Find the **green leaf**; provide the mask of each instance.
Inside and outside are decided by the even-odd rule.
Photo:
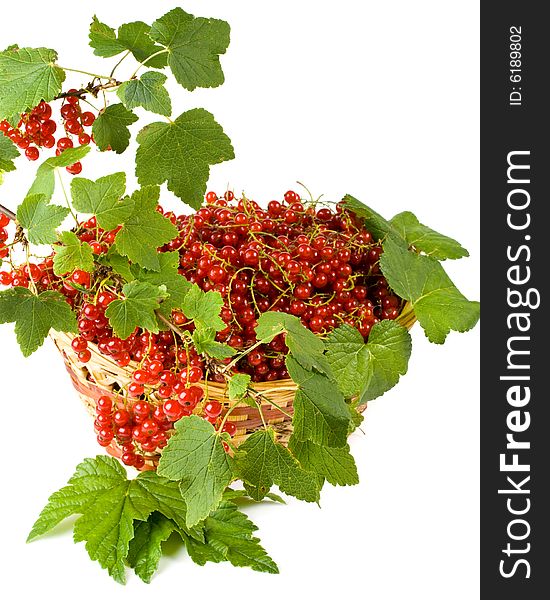
[[[120,255],[116,250],[116,246],[111,246],[106,254],[100,255],[96,259],[99,263],[112,268],[115,273],[119,275],[127,282],[134,281],[135,277],[131,269],[130,263],[127,257]]]
[[[157,334],[159,330],[155,311],[166,294],[160,287],[147,283],[134,281],[123,286],[124,299],[112,301],[105,312],[116,336],[126,340],[138,327]]]
[[[194,331],[192,335],[193,344],[196,350],[200,354],[204,354],[217,359],[224,359],[235,355],[236,351],[231,347],[227,345],[216,341],[215,339],[216,331],[212,328],[199,328]]]
[[[135,79],[124,83],[117,89],[117,94],[123,104],[129,109],[141,107],[154,113],[170,117],[172,110],[170,97],[164,85],[167,78],[164,74],[152,71],[148,71],[143,74],[140,79]]]
[[[118,233],[115,239],[115,245],[118,252],[126,256],[133,262],[149,270],[160,271],[161,265],[157,248],[167,243],[177,236],[177,230],[171,221],[156,211],[160,193],[159,187],[149,186],[136,191],[130,196],[134,206],[132,214],[125,220],[122,228]]]
[[[55,64],[58,54],[53,50],[45,48],[22,48],[8,50],[0,53],[0,120],[12,117],[15,114],[23,113],[39,104],[43,100],[48,102],[61,92],[62,84],[65,79],[65,72]]]
[[[74,210],[82,213],[95,215],[98,223],[101,228],[108,230],[114,229],[121,224],[132,214],[134,207],[133,201],[128,198],[122,198],[126,188],[126,175],[122,171],[102,177],[95,181],[77,177],[71,181],[71,192]]]
[[[188,527],[192,527],[205,518],[219,505],[224,490],[233,478],[231,459],[223,448],[221,439],[211,424],[198,416],[183,417],[175,425],[175,433],[171,436],[167,445],[163,450],[158,467],[158,474],[171,480],[180,481],[180,489],[187,507],[186,522]]]
[[[127,559],[128,564],[145,583],[150,583],[152,576],[156,572],[162,553],[161,543],[166,541],[170,536],[177,529],[174,523],[159,513],[155,512],[149,516],[148,521],[138,521],[134,528],[134,538],[130,541]]]
[[[53,246],[55,254],[53,260],[54,273],[59,276],[72,272],[77,269],[88,272],[92,272],[94,268],[94,261],[92,249],[88,243],[80,241],[74,232],[66,231],[61,233],[59,237],[62,245]]]
[[[139,146],[136,156],[136,174],[140,185],[161,184],[167,180],[168,189],[185,202],[194,208],[199,208],[202,204],[211,166],[234,158],[234,151],[229,139],[221,127],[214,119],[212,114],[203,109],[193,109],[182,114],[173,122],[168,123],[156,122],[144,127],[137,136]]]
[[[0,292],[0,323],[6,323],[15,322],[15,332],[24,357],[29,356],[41,346],[51,329],[61,332],[77,333],[76,318],[65,298],[60,293],[53,291],[45,291],[36,296],[28,288],[17,287]]]
[[[406,373],[412,345],[410,335],[405,327],[391,320],[384,320],[374,325],[366,344],[363,337],[356,328],[344,325],[332,331],[326,341],[326,355],[340,390],[346,398],[357,397],[364,402],[378,397],[396,385],[401,375]]]
[[[291,435],[289,442],[289,448],[294,456],[305,470],[312,472],[324,478],[332,485],[354,485],[359,483],[357,468],[353,457],[350,453],[350,449],[348,444],[341,448],[330,448],[312,443],[311,441],[300,441]]]
[[[152,55],[163,48],[155,44],[149,36],[150,26],[140,21],[124,24],[118,29],[118,37],[114,29],[107,25],[102,23],[94,16],[90,29],[90,46],[95,49],[93,54],[107,58],[114,56],[128,50],[132,53],[138,62],[142,62]],[[148,65],[154,68],[163,68],[166,64],[166,56],[160,55],[148,61]]]
[[[176,250],[172,252],[165,252],[158,254],[159,266],[159,271],[149,271],[133,264],[130,271],[131,278],[157,286],[164,285],[169,296],[163,302],[159,308],[160,312],[166,317],[170,317],[173,309],[181,309],[186,295],[191,287],[191,283],[178,272],[180,255]]]
[[[226,327],[226,323],[221,319],[220,314],[223,304],[222,296],[219,292],[211,291],[205,292],[201,290],[197,284],[193,284],[184,299],[182,306],[183,311],[186,317],[193,320],[197,328],[212,328],[216,331],[221,331]]]
[[[53,195],[55,187],[55,169],[69,166],[79,161],[85,157],[90,150],[90,145],[65,149],[60,155],[49,158],[41,164],[37,170],[34,182],[26,195],[43,194],[46,200],[50,200]]]
[[[94,55],[106,58],[114,56],[124,51],[125,49],[124,45],[119,42],[114,29],[99,21],[95,15],[90,26],[89,37],[89,44],[94,50]]]
[[[161,54],[148,61],[149,57],[162,50],[162,47],[154,43],[150,36],[151,27],[147,24],[141,21],[137,21],[121,25],[118,31],[118,40],[126,49],[130,50],[135,58],[139,62],[143,62],[147,60],[147,66],[161,69],[167,65],[167,54]]]
[[[17,209],[17,220],[23,229],[27,230],[27,237],[30,242],[34,244],[53,244],[57,239],[56,230],[61,224],[69,213],[67,208],[55,205],[50,205],[48,200],[42,195],[38,194],[34,194],[26,197]]]
[[[20,154],[15,144],[9,138],[2,134],[0,134],[0,174],[3,172],[9,172],[16,169],[13,160],[20,156]]]
[[[298,317],[280,312],[274,311],[262,313],[259,318],[255,329],[258,340],[263,340],[267,343],[282,332],[286,332],[285,342],[295,360],[299,362],[301,366],[309,370],[313,368],[330,376],[331,374],[330,367],[324,355],[324,345],[321,339],[303,325]]]
[[[428,227],[420,223],[415,215],[411,212],[406,211],[396,215],[391,219],[390,223],[407,242],[410,246],[414,246],[417,250],[422,252],[439,260],[454,259],[469,256],[468,251],[461,246],[456,240],[439,233]]]
[[[125,151],[129,144],[130,134],[128,127],[139,119],[137,116],[119,103],[110,105],[102,112],[99,115],[94,122],[92,128],[95,142],[100,150],[105,151],[109,146],[115,153],[119,154]]]
[[[179,515],[180,522],[184,519],[185,509],[176,483],[170,482],[152,473],[141,473],[135,480],[127,481],[126,472],[115,458],[99,456],[94,459],[85,459],[77,468],[68,485],[53,494],[32,529],[27,542],[49,531],[64,519],[74,514],[82,515],[74,523],[74,541],[86,541],[86,548],[91,558],[98,561],[117,582],[125,583],[125,561],[129,553],[130,542],[134,536],[134,520],[147,521],[152,512],[156,511],[173,520],[173,515]],[[140,553],[137,547],[130,558],[138,560]],[[148,571],[143,564],[143,574]]]
[[[309,502],[318,502],[320,489],[319,478],[303,470],[287,448],[276,442],[274,430],[270,428],[253,432],[240,447],[236,456],[236,470],[239,476],[245,482],[245,486],[252,499],[259,500],[265,497],[273,484],[277,484],[281,491],[302,500]]]
[[[217,563],[224,561],[228,561],[235,566],[242,567],[246,566],[260,572],[278,573],[278,567],[267,554],[253,534],[257,527],[237,507],[233,502],[223,501],[217,509],[210,514],[204,522],[206,542],[201,544],[193,540],[185,540],[188,552],[193,561],[200,565],[204,565],[209,561]]]
[[[151,38],[168,49],[168,65],[171,69],[176,79],[182,86],[191,91],[198,87],[216,87],[224,83],[224,75],[220,64],[219,55],[224,54],[229,44],[230,38],[230,29],[228,23],[217,19],[197,18],[176,7],[153,23],[150,34]]]
[[[251,381],[251,376],[247,374],[242,373],[238,373],[231,376],[228,385],[228,392],[229,398],[231,402],[235,402],[242,399],[247,392]]]
[[[286,360],[287,368],[291,377],[298,386],[294,401],[294,415],[293,420],[294,434],[298,440],[303,441],[309,440],[315,443],[332,447],[344,447],[347,442],[348,429],[351,417],[343,396],[333,382],[323,375],[304,369],[292,356],[288,356]]]
[[[389,236],[397,240],[401,241],[401,237],[396,231],[391,223],[375,211],[350,195],[346,195],[342,201],[345,207],[358,216],[364,223],[366,227],[370,232],[375,240],[382,240]]]
[[[380,266],[391,288],[401,297],[410,301],[419,322],[424,329],[429,340],[435,343],[443,343],[450,330],[462,332],[469,330],[474,327],[479,319],[479,302],[467,300],[454,285],[439,262],[431,257],[414,254],[389,239],[383,245],[383,252],[380,258]]]

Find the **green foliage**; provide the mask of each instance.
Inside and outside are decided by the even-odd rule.
[[[298,386],[294,401],[294,415],[293,420],[294,434],[298,440],[303,441],[309,440],[315,443],[332,447],[343,447],[346,443],[351,418],[348,406],[345,402],[343,396],[333,381],[321,374],[304,369],[290,354],[286,361],[287,368],[291,377]]]
[[[138,190],[133,193],[130,200],[133,205],[133,209],[130,215],[125,221],[122,228],[116,235],[115,244],[117,251],[142,267],[154,271],[160,271],[161,265],[157,248],[167,243],[177,236],[177,229],[170,221],[156,210],[158,203],[160,191],[158,187],[150,186]]]
[[[348,444],[341,448],[332,448],[316,444],[310,441],[298,441],[295,436],[291,436],[289,443],[289,448],[294,456],[299,462],[303,469],[325,479],[332,485],[354,485],[359,483],[357,468],[353,457],[350,453],[350,449]]]
[[[199,328],[193,332],[192,337],[193,345],[197,352],[201,354],[205,354],[213,358],[220,359],[228,358],[235,355],[236,351],[231,347],[226,344],[221,343],[215,340],[216,331],[212,328]]]
[[[3,172],[11,172],[16,168],[13,162],[20,154],[15,144],[9,138],[4,135],[0,134],[0,184],[1,182],[1,176]]]
[[[75,177],[71,182],[72,203],[75,210],[81,213],[95,215],[99,226],[106,230],[110,230],[125,222],[132,213],[134,208],[133,200],[123,197],[126,187],[126,176],[123,171],[102,177],[95,181],[84,178]]]
[[[53,50],[45,48],[12,48],[0,53],[0,120],[9,118],[16,114],[23,113],[39,104],[43,100],[48,102],[61,92],[61,87],[65,77],[65,72],[56,65],[57,53]]]
[[[252,433],[240,447],[236,457],[236,470],[239,476],[245,483],[246,490],[253,499],[260,500],[264,498],[273,484],[277,485],[282,492],[308,502],[318,502],[321,484],[317,476],[303,470],[291,454],[288,449],[276,441],[273,429],[269,428]]]
[[[125,151],[129,144],[130,138],[129,126],[138,120],[137,116],[123,105],[119,103],[108,106],[97,118],[94,122],[92,128],[95,142],[99,149],[103,151],[110,147],[117,154]]]
[[[158,474],[171,480],[180,482],[180,490],[187,507],[186,523],[188,527],[192,527],[205,518],[218,507],[225,489],[233,478],[232,460],[224,450],[220,436],[211,424],[198,416],[184,417],[175,423],[176,432],[170,437],[168,444],[164,449],[158,467]]]
[[[451,330],[463,332],[473,328],[479,319],[479,303],[467,300],[454,285],[439,262],[431,257],[414,254],[388,238],[383,245],[383,253],[380,259],[380,266],[391,288],[400,296],[410,301],[415,313],[429,340],[435,343],[443,343]]]
[[[164,85],[167,78],[164,74],[152,71],[147,71],[140,78],[125,82],[118,88],[117,93],[118,96],[127,109],[132,109],[141,107],[154,113],[166,116],[171,116],[172,109],[170,97]]]
[[[200,565],[204,565],[208,561],[218,563],[226,560],[235,566],[242,567],[247,566],[257,571],[275,574],[279,572],[278,567],[267,554],[253,534],[257,528],[237,507],[233,502],[225,500],[204,521],[205,533],[205,543],[200,543],[195,540],[186,538],[186,544],[188,552],[193,561]]]
[[[411,212],[405,211],[393,217],[390,222],[391,224],[407,242],[411,246],[415,247],[417,251],[420,251],[439,260],[452,259],[456,259],[469,256],[468,251],[461,246],[457,241],[449,237],[439,233],[428,227],[420,223],[415,215]]]
[[[48,532],[65,519],[74,514],[80,515],[74,524],[74,538],[76,542],[83,541],[92,560],[97,560],[118,583],[125,583],[125,562],[128,556],[140,575],[146,577],[150,571],[154,553],[149,542],[147,551],[143,547],[143,531],[139,533],[139,538],[130,555],[130,543],[135,534],[134,523],[147,521],[151,514],[155,511],[174,521],[175,516],[180,523],[184,521],[185,507],[176,484],[150,472],[142,473],[132,480],[128,480],[124,469],[115,458],[99,456],[94,459],[86,459],[78,465],[68,485],[53,494],[34,525],[28,537],[28,542]],[[190,535],[189,530],[184,530],[186,535]]]
[[[115,300],[109,304],[105,313],[116,336],[126,340],[138,327],[158,334],[159,328],[155,311],[159,306],[160,302],[166,297],[166,290],[161,286],[157,286],[144,282],[134,281],[123,286],[124,298]]]
[[[62,295],[54,291],[46,291],[36,295],[28,288],[16,287],[0,292],[0,324],[15,322],[15,333],[22,352],[25,357],[29,356],[41,346],[51,329],[61,332],[77,333],[76,317]]]
[[[211,328],[218,332],[222,330],[227,326],[220,316],[220,312],[223,305],[223,300],[219,292],[211,291],[205,292],[201,290],[197,284],[193,284],[184,299],[182,306],[183,312],[187,318],[193,320],[196,327],[204,329]]]
[[[17,221],[26,232],[28,240],[34,244],[51,244],[57,241],[57,237],[56,230],[61,224],[69,213],[67,208],[56,205],[51,205],[44,195],[38,194],[33,194],[26,197],[17,209]]]
[[[55,169],[69,166],[83,159],[90,152],[90,145],[73,148],[65,149],[60,155],[49,158],[42,163],[37,170],[34,182],[29,190],[27,195],[33,195],[40,194],[44,196],[47,201],[52,198],[55,188]]]
[[[234,158],[234,152],[230,140],[216,121],[212,114],[201,108],[191,110],[181,114],[175,121],[168,123],[158,122],[145,126],[136,137],[139,144],[136,156],[136,174],[140,185],[159,185],[166,181],[169,190],[193,208],[199,208],[203,201],[210,170],[210,166]]]
[[[53,265],[54,273],[58,276],[73,272],[74,270],[79,269],[88,272],[92,272],[94,268],[94,262],[92,249],[89,244],[85,242],[81,242],[77,236],[72,232],[66,231],[61,233],[59,237],[60,245],[54,246],[54,252]]]
[[[153,23],[150,33],[150,37],[168,50],[168,64],[175,78],[182,86],[191,91],[198,87],[216,87],[225,82],[219,59],[219,54],[224,54],[229,44],[230,27],[226,22],[218,19],[197,18],[187,13],[180,8],[175,8]]]
[[[357,329],[344,324],[330,333],[326,341],[326,355],[340,390],[346,398],[357,397],[365,402],[381,395],[396,385],[400,376],[406,373],[412,345],[410,335],[406,328],[393,321],[385,320],[374,325],[366,343]]]

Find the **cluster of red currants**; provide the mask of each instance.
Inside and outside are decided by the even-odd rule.
[[[227,326],[216,338],[238,350],[248,347],[256,341],[255,329],[259,315],[267,311],[282,311],[299,317],[304,325],[317,334],[324,335],[344,323],[357,328],[366,339],[373,325],[381,319],[396,319],[400,312],[402,300],[391,292],[378,264],[382,249],[358,219],[341,205],[337,205],[335,211],[303,202],[295,192],[287,191],[282,202],[273,199],[264,210],[256,202],[243,198],[237,201],[230,191],[220,198],[213,191],[207,194],[207,205],[191,216],[177,217],[170,213],[165,213],[178,227],[181,234],[164,249],[179,249],[183,273],[189,281],[196,283],[204,290],[217,290],[225,300],[221,315]],[[254,381],[270,381],[289,377],[284,365],[285,343],[280,335],[270,343],[249,353],[238,365],[238,371],[249,373]]]
[[[7,228],[10,223],[10,219],[2,213],[0,213],[0,264],[3,259],[7,258],[9,254],[9,250],[5,243],[8,241],[9,236]],[[11,274],[7,272],[0,272],[0,285],[6,286],[11,285]]]
[[[40,148],[50,149],[56,146],[56,156],[68,148],[74,147],[72,136],[77,136],[78,145],[86,145],[93,141],[93,136],[85,132],[83,128],[92,126],[96,118],[93,112],[81,110],[77,89],[72,89],[67,92],[60,112],[65,135],[56,139],[57,124],[52,118],[52,108],[50,104],[42,102],[28,112],[21,115],[21,119],[16,127],[12,127],[9,122],[5,120],[0,122],[0,132],[11,139],[19,148],[25,151],[25,156],[31,161],[36,161],[40,156]],[[82,170],[82,165],[79,161],[65,168],[73,175],[79,174]]]

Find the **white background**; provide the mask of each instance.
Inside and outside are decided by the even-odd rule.
[[[478,597],[478,425],[479,328],[467,334],[451,334],[445,346],[430,345],[417,325],[413,331],[413,352],[407,376],[389,394],[370,404],[363,430],[351,440],[362,483],[352,488],[326,488],[321,508],[289,500],[287,506],[269,504],[250,507],[264,545],[281,567],[279,577],[223,565],[195,566],[182,551],[162,560],[160,572],[149,588],[130,573],[126,589],[119,586],[88,557],[82,544],[73,546],[69,524],[41,540],[25,546],[25,537],[50,493],[65,483],[80,459],[102,452],[94,440],[92,421],[82,408],[50,343],[28,360],[22,359],[9,326],[1,326],[0,365],[2,388],[2,579],[3,597],[99,598],[131,593],[134,600],[158,593],[162,598],[199,596],[206,599],[252,595],[266,599],[368,597],[377,600],[467,600]],[[469,298],[479,298],[478,137],[478,1],[299,1],[184,1],[181,6],[192,14],[225,18],[232,26],[232,43],[222,61],[227,83],[220,88],[189,94],[174,86],[174,115],[199,105],[211,110],[234,142],[237,160],[212,168],[210,187],[222,193],[228,186],[264,203],[303,181],[314,192],[335,200],[350,192],[388,217],[405,209],[414,211],[421,221],[461,241],[472,257],[445,265],[454,281]],[[111,26],[138,19],[150,22],[176,5],[173,1],[27,2],[19,21],[5,22],[0,33],[0,46],[11,44],[56,47],[60,65],[105,73],[113,62],[93,57],[87,46],[87,27],[94,12]],[[83,176],[94,177],[118,170],[133,171],[131,152],[122,157],[98,156],[86,162]],[[21,201],[34,165],[25,173],[9,174],[0,191],[0,201],[14,208]],[[77,76],[71,83],[86,83]]]

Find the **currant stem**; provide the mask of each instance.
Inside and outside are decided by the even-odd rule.
[[[65,202],[69,210],[71,215],[74,219],[77,226],[79,225],[78,219],[76,215],[72,209],[71,204],[68,197],[61,174],[57,169],[57,174],[61,187],[64,196]]]
[[[11,221],[16,221],[16,214],[14,213],[9,209],[1,204],[0,205],[0,213],[1,213],[8,217]]]
[[[131,52],[129,49],[115,65],[112,70],[110,76],[112,79],[116,70],[119,66],[128,56]]]
[[[134,79],[141,68],[146,65],[146,63],[157,56],[164,54],[169,52],[170,51],[166,48],[156,52],[151,55],[138,65],[138,66],[134,72],[130,77],[129,80]]]
[[[111,76],[100,75],[98,74],[85,71],[76,69],[63,67],[58,67],[66,71],[82,74],[90,76],[97,79],[104,79],[112,81],[113,77]]]
[[[265,343],[264,339],[258,341],[247,349],[240,353],[236,358],[223,368],[222,373],[226,372],[236,365],[242,358],[261,345]]]

